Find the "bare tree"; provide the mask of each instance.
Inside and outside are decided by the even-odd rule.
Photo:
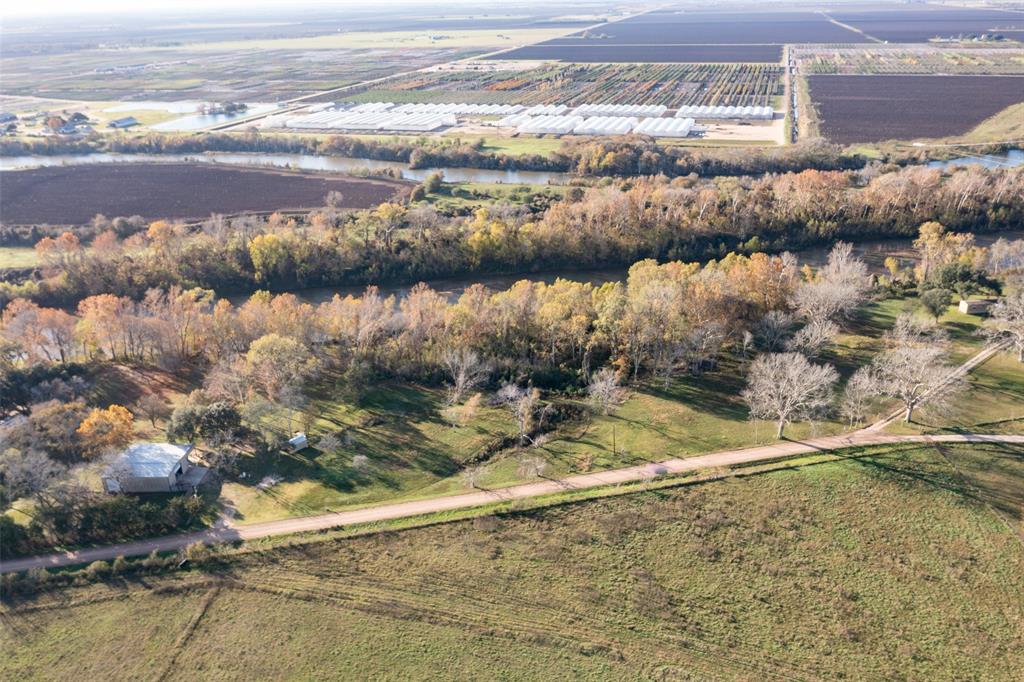
[[[799,287],[794,294],[793,303],[801,315],[810,321],[825,321],[845,318],[865,301],[871,287],[871,280],[866,264],[860,259],[852,255],[852,244],[838,242],[830,253],[826,265],[821,268],[816,279]]]
[[[793,316],[783,311],[771,310],[754,325],[753,332],[753,338],[757,347],[761,350],[767,352],[775,352],[783,349],[786,340],[792,333],[795,323]]]
[[[487,377],[490,369],[474,350],[463,348],[445,350],[442,357],[442,363],[451,380],[448,390],[447,403],[451,405],[460,402],[465,394],[481,385]]]
[[[831,344],[839,333],[839,328],[833,321],[813,319],[798,331],[786,344],[786,349],[793,352],[798,352],[813,358],[819,356],[829,344]]]
[[[840,404],[840,413],[847,418],[851,426],[864,421],[873,402],[879,395],[878,383],[871,366],[859,368],[849,379],[844,389]]]
[[[711,321],[696,326],[684,337],[683,352],[692,373],[699,374],[713,366],[719,354],[727,336],[726,331],[721,322]]]
[[[543,457],[537,456],[522,457],[519,461],[519,465],[517,470],[518,474],[524,478],[543,477],[548,467],[548,463]]]
[[[945,346],[948,342],[948,337],[945,331],[932,319],[923,318],[909,313],[903,313],[897,317],[892,329],[885,336],[886,341],[891,347],[927,345]]]
[[[342,448],[342,440],[338,435],[331,433],[322,437],[317,444],[318,449],[323,452],[336,452]]]
[[[37,450],[22,451],[12,448],[0,451],[0,508],[4,508],[11,502],[20,498],[36,497],[67,474],[67,468],[55,462],[44,453]]]
[[[590,401],[594,408],[602,414],[608,415],[614,407],[621,403],[624,391],[619,385],[617,373],[613,369],[605,367],[592,374],[587,390]]]
[[[946,349],[943,345],[934,343],[921,343],[913,345],[903,344],[882,353],[872,362],[877,382],[878,391],[882,395],[899,400],[905,409],[904,422],[911,422],[916,407],[926,404],[931,413],[941,413],[952,407],[955,399],[966,387],[966,379],[962,374],[954,373],[956,368],[946,362]]]
[[[754,418],[775,420],[777,424],[777,437],[782,438],[785,426],[794,421],[814,419],[825,413],[831,404],[834,385],[838,379],[838,372],[830,365],[816,365],[808,361],[806,357],[798,353],[781,353],[759,355],[751,365],[747,387],[742,394]]]
[[[1006,342],[1017,352],[1018,360],[1024,363],[1024,289],[1018,289],[1016,292],[999,300],[992,308],[990,312],[990,318],[984,322],[983,332],[990,342],[995,343]]]
[[[171,410],[167,401],[162,397],[157,394],[151,392],[147,392],[139,398],[135,405],[136,411],[144,415],[150,420],[153,427],[156,428],[158,419],[166,419],[170,414]]]
[[[483,464],[476,463],[467,466],[461,473],[461,479],[466,486],[474,489],[478,488],[482,478],[485,472],[485,468]]]
[[[521,445],[526,442],[529,432],[533,426],[536,409],[540,401],[540,391],[535,388],[522,388],[512,384],[506,384],[498,391],[498,397],[508,406],[516,421],[518,430],[517,437]]]

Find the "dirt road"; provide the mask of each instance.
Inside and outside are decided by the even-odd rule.
[[[153,550],[174,551],[198,541],[212,544],[322,530],[362,523],[388,520],[481,506],[498,501],[530,498],[568,490],[575,490],[640,481],[651,477],[740,464],[747,464],[809,453],[830,451],[850,447],[881,444],[935,442],[940,443],[988,442],[1024,444],[1024,435],[957,434],[932,436],[883,434],[871,431],[860,431],[851,434],[798,441],[785,441],[767,446],[718,452],[694,457],[669,459],[661,462],[573,476],[557,480],[546,480],[503,488],[378,506],[349,511],[238,526],[222,525],[203,531],[68,552],[16,559],[0,563],[0,573],[23,571],[39,567],[58,567],[131,556],[146,555]]]

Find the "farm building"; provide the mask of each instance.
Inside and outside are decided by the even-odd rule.
[[[306,434],[299,432],[289,439],[287,443],[289,451],[296,452],[305,448],[308,447],[308,440]]]
[[[959,311],[964,314],[979,315],[987,315],[992,306],[993,302],[989,300],[961,300],[958,307]]]
[[[123,129],[139,125],[139,123],[135,117],[130,116],[113,120],[108,123],[108,127],[118,129]]]
[[[457,119],[453,114],[429,113],[398,113],[391,111],[358,111],[354,110],[344,111],[325,111],[287,119],[284,124],[286,128],[307,129],[331,129],[361,131],[388,131],[427,132],[457,124]]]
[[[194,492],[209,472],[207,468],[191,464],[188,458],[194,447],[189,444],[151,443],[135,443],[122,452],[108,468],[102,477],[104,488],[108,493],[167,493]]]

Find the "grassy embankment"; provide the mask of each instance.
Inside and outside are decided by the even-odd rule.
[[[1024,558],[1020,538],[1024,483],[1024,448],[988,445],[888,447],[852,452],[836,461],[767,473],[365,537],[311,542],[233,556],[209,568],[70,588],[4,607],[0,667],[4,678],[32,679],[101,674],[122,677],[305,677],[323,670],[359,671],[360,677],[479,678],[500,670],[506,679],[693,679],[953,678],[1008,679],[1024,664]]]

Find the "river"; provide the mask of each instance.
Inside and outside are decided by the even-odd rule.
[[[441,171],[448,182],[462,183],[466,182],[543,185],[563,185],[579,176],[569,173],[509,170],[505,171],[465,168],[410,169],[405,163],[371,159],[301,154],[205,152],[192,154],[130,154],[102,153],[54,155],[37,155],[0,157],[0,170],[22,170],[41,167],[83,165],[112,163],[177,162],[185,161],[247,166],[264,166],[305,170],[349,173],[367,171],[387,171],[399,174],[403,179],[421,182],[434,172]],[[1003,168],[1024,165],[1024,150],[1014,149],[1002,154],[972,156],[943,161],[928,162],[929,167],[950,168],[956,166],[976,164],[992,168]]]
[[[426,284],[453,303],[472,284],[481,284],[495,291],[509,288],[514,283],[521,280],[550,284],[559,278],[601,286],[605,283],[626,281],[627,268],[614,268],[548,271],[504,275],[488,274],[426,280]],[[854,254],[864,259],[873,274],[885,273],[884,260],[890,256],[895,256],[905,260],[916,260],[911,238],[872,240],[854,243]],[[310,303],[328,302],[334,295],[360,295],[367,289],[363,284],[334,287],[315,287],[289,292]],[[825,263],[831,246],[821,245],[793,251],[801,263],[817,267]],[[1008,230],[995,233],[976,235],[976,243],[981,246],[989,246],[1000,238],[1011,240],[1024,239],[1024,230]],[[400,300],[407,295],[413,284],[403,283],[399,284],[380,284],[378,288],[383,296],[395,295]],[[243,303],[249,297],[247,293],[227,297],[236,305]]]
[[[505,171],[465,168],[411,169],[405,163],[370,159],[297,154],[206,152],[194,154],[130,154],[102,153],[55,155],[50,156],[40,155],[0,157],[0,170],[7,171],[56,166],[71,166],[114,163],[175,162],[185,161],[243,166],[257,166],[305,170],[350,173],[368,170],[397,172],[404,179],[421,182],[433,173],[441,170],[446,181],[458,183],[467,182],[541,185],[564,185],[576,176],[566,173],[510,170]]]

